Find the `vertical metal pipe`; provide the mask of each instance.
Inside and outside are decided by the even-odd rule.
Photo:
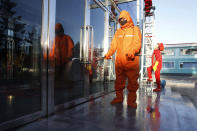
[[[109,12],[107,11],[105,11],[104,18],[104,40],[103,44],[104,52],[103,51],[104,54],[103,55],[107,53],[109,46]],[[105,0],[105,3],[107,9],[108,7],[108,0]]]
[[[104,49],[103,54],[104,56],[107,52],[109,47],[109,13],[106,9],[104,16],[104,37],[103,47]],[[102,66],[104,66],[103,70],[104,68],[104,73],[103,80],[106,81],[107,79],[108,72],[107,74],[108,69],[107,66],[108,68],[108,63],[105,59],[104,61],[104,65]],[[108,5],[108,0],[105,0],[105,4],[107,9],[109,8]]]
[[[88,24],[87,29],[87,42],[86,55],[87,61],[91,60],[90,59],[89,57],[90,43],[90,26]]]
[[[91,61],[93,61],[93,57],[94,49],[94,31],[92,26],[91,29]]]
[[[42,52],[41,53],[45,55],[47,51],[47,41],[48,19],[48,0],[43,0],[42,3],[42,22],[41,39],[41,48]],[[41,99],[42,106],[41,108],[43,117],[45,114],[46,116],[47,110],[47,73],[46,68],[47,68],[45,64],[43,63],[45,62],[41,62],[41,82],[42,86],[40,87],[42,87],[41,92],[42,92]],[[42,58],[43,61],[46,58]]]
[[[82,42],[83,46],[83,52],[82,50],[83,54],[83,60],[85,63],[85,60],[86,52],[85,54],[86,49],[85,51],[86,47],[86,24],[83,28],[83,44]]]
[[[139,26],[140,20],[140,0],[137,0],[137,6],[136,4],[137,8],[137,12],[136,10],[137,16],[137,26]]]
[[[155,27],[154,29],[155,25],[155,15],[153,13],[152,20],[152,54],[154,49],[154,48],[156,44],[155,41],[155,37],[156,39],[155,34]]]
[[[88,43],[89,45],[88,41],[89,42],[88,38],[89,40],[88,36],[88,32],[89,34],[88,29],[88,25],[90,25],[90,5],[89,7],[90,3],[90,0],[84,0],[85,2],[84,17],[84,28],[83,39],[84,37],[83,42],[83,52],[82,50],[83,54],[83,58],[84,57],[86,58],[83,60],[87,61],[88,59]]]
[[[48,39],[47,46],[48,44],[47,54],[48,54],[52,47],[54,42],[55,34],[55,28],[56,12],[56,0],[48,0],[48,32],[47,30],[48,34],[48,38],[46,39]],[[50,115],[54,112],[55,108],[54,107],[54,88],[55,84],[54,86],[55,81],[54,76],[55,78],[54,73],[55,70],[54,67],[52,67],[48,65],[47,64],[48,69],[47,86],[48,87],[47,90],[47,96],[48,94],[47,98],[48,102],[47,103],[48,105],[47,114]]]
[[[143,23],[143,33],[142,38],[143,36],[142,41],[142,50],[141,63],[140,77],[141,82],[143,78],[144,67],[143,64],[144,66],[145,53],[144,55],[145,48],[144,50],[145,45],[144,47],[145,40],[144,42],[145,37],[144,39],[145,29],[145,21],[147,20],[144,20]],[[145,16],[144,18],[146,19]]]
[[[82,40],[83,42],[82,37],[82,26],[80,29],[80,61],[82,58]]]
[[[144,0],[141,0],[141,4],[140,2],[141,8],[140,6],[141,10],[141,27],[143,30],[143,25],[144,13]]]

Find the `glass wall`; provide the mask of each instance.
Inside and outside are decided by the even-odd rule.
[[[42,5],[42,0],[1,0],[0,3],[0,124],[4,122],[18,118],[25,115],[30,114],[37,112],[41,110],[41,83],[40,79],[41,71],[41,61],[40,63],[41,53],[40,41],[41,35],[41,27]]]
[[[77,0],[57,0],[56,3],[56,17],[55,36],[52,50],[49,55],[56,57],[54,58],[55,70],[55,87],[54,89],[55,105],[62,104],[66,102],[80,98],[84,96],[84,77],[85,79],[84,73],[83,66],[79,59],[80,43],[80,28],[85,25],[84,24],[84,11],[85,5],[84,0],[81,1]]]
[[[89,90],[89,94],[98,93],[98,92],[107,91],[112,91],[113,89],[113,82],[104,85],[102,81],[104,80],[104,60],[100,59],[100,60],[98,59],[104,56],[104,48],[106,48],[107,47],[103,44],[105,43],[104,38],[105,36],[104,27],[106,23],[104,22],[108,22],[109,24],[109,38],[107,38],[109,41],[109,45],[111,41],[116,27],[111,17],[109,17],[109,22],[105,20],[105,13],[102,9],[97,6],[99,8],[92,8],[90,11],[90,24],[93,28],[94,32],[94,49],[92,69],[93,69],[93,80],[95,80],[96,81],[91,84],[91,88]],[[108,9],[111,10],[111,9],[110,5]],[[91,3],[94,4],[94,2]],[[110,60],[107,61],[110,62]],[[106,11],[108,11],[107,9]],[[113,69],[113,66],[112,67]]]
[[[98,78],[102,71],[102,64],[103,60],[99,61],[98,62],[97,58],[103,56],[102,52],[103,50],[102,46],[104,37],[104,12],[100,8],[92,9],[90,11],[90,25],[85,29],[80,27],[84,27],[84,23],[89,24],[89,18],[86,19],[87,21],[84,20],[85,1],[71,0],[57,0],[56,3],[56,17],[55,36],[53,46],[50,50],[49,58],[54,59],[55,77],[54,99],[55,105],[63,104],[81,98],[89,97],[90,95],[104,91],[104,87],[106,89],[102,82],[98,82]],[[82,36],[87,37],[87,43],[90,37],[94,42],[93,57],[92,61],[85,62],[79,59],[80,55],[80,45],[83,40]],[[92,34],[88,31],[93,31],[93,36],[84,36],[84,35],[87,30],[87,34]],[[90,48],[87,49],[88,56],[91,55]],[[90,3],[94,4],[91,0]]]
[[[103,54],[104,26],[104,12],[99,8],[91,10],[89,22],[84,21],[85,0],[59,0],[55,1],[41,0],[0,0],[0,128],[11,123],[18,121],[13,126],[27,123],[24,118],[28,118],[28,122],[39,117],[52,114],[56,109],[54,105],[58,105],[82,98],[89,97],[96,93],[108,92],[113,90],[113,85],[109,82],[105,84],[101,81],[98,80],[100,74],[103,75],[103,59],[98,60]],[[90,63],[80,60],[80,45],[85,37],[81,27],[83,27],[84,23],[89,24],[92,29],[94,36],[92,38],[94,42],[93,59]],[[19,117],[23,122],[18,122]],[[114,26],[113,21],[109,25]],[[88,47],[88,55],[90,53]],[[93,2],[88,0],[86,1]]]
[[[103,45],[104,39],[104,11],[100,8],[93,8],[95,9],[91,9],[90,14],[90,23],[94,30],[94,55],[95,59],[94,57],[95,62],[93,67],[94,79],[99,80],[97,81],[102,80],[103,76],[103,61],[96,61],[97,57],[101,57],[103,54],[104,49]],[[94,88],[96,88],[95,86]]]

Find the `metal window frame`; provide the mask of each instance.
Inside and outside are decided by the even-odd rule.
[[[181,53],[181,50],[190,49],[197,49],[195,48],[180,48],[179,51],[179,55],[182,56],[191,56],[192,57],[197,56],[197,54],[185,54]]]
[[[162,63],[162,66],[164,62],[165,63],[169,63],[170,62],[174,64],[173,67],[174,68],[165,68],[163,65],[162,68],[163,69],[175,69],[175,66],[176,62],[172,61],[166,61],[168,62],[164,61]]]
[[[165,49],[164,52],[167,50],[173,50],[173,54],[172,55],[170,54],[164,54],[164,56],[175,56],[175,49]]]
[[[189,60],[191,61],[181,61],[177,62],[179,63],[179,68],[177,69],[183,70],[187,69],[188,70],[196,70],[197,68],[180,68],[180,64],[183,63],[197,63],[197,62],[193,61]]]

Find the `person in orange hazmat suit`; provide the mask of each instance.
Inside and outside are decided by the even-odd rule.
[[[128,93],[128,97],[127,102],[128,106],[135,108],[137,108],[136,99],[137,98],[136,91],[137,91],[139,87],[137,79],[138,79],[139,75],[139,56],[135,56],[135,54],[139,53],[141,48],[141,33],[139,27],[135,26],[130,15],[128,11],[122,10],[119,16],[119,23],[121,27],[117,30],[113,38],[109,51],[105,55],[105,59],[111,59],[111,56],[117,51],[116,55],[115,66],[116,77],[115,84],[116,97],[111,101],[111,104],[122,103],[123,101],[123,90],[125,87],[127,77],[128,79],[128,87],[127,85]]]
[[[58,23],[57,23],[55,27],[55,38],[52,49],[50,50],[49,54],[49,58],[55,66],[55,70],[56,74],[55,74],[58,78],[64,77],[61,75],[65,75],[65,69],[66,71],[69,66],[69,63],[71,63],[73,55],[74,42],[73,42],[72,38],[68,35],[64,34],[64,30],[62,24]]]
[[[152,91],[156,91],[155,92],[161,91],[160,78],[160,71],[162,67],[162,56],[160,51],[163,51],[164,49],[163,43],[158,43],[156,46],[152,55],[152,66],[151,66],[147,68],[148,74],[148,81],[152,81],[152,71],[156,72],[155,73],[155,75],[157,86],[157,88]]]

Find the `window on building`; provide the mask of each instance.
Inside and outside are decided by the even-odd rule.
[[[162,67],[165,68],[174,68],[174,62],[163,62],[163,63]]]
[[[195,49],[180,49],[180,54],[183,55],[197,55],[197,48]]]
[[[180,64],[180,68],[190,68],[188,69],[193,68],[197,69],[197,62],[181,62]]]
[[[174,55],[174,49],[165,49],[162,54],[165,55]]]

